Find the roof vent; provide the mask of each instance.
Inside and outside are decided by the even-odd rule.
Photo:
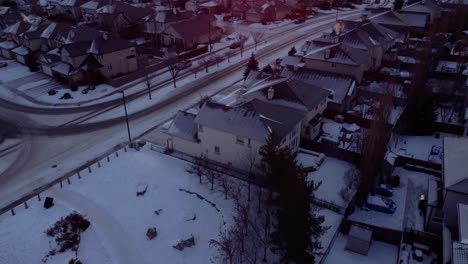
[[[272,100],[274,96],[274,90],[272,86],[271,85],[267,92],[268,93],[267,97],[268,95],[268,100]]]
[[[108,32],[104,32],[102,36],[104,40],[108,40],[109,36],[108,34],[110,34]]]
[[[364,13],[362,13],[361,16],[361,21],[364,22],[368,20],[368,14]]]

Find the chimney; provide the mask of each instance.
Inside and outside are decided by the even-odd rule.
[[[272,86],[268,89],[267,94],[268,92],[267,98],[268,96],[268,100],[272,100],[274,96],[274,90]]]
[[[325,59],[329,59],[331,56],[331,49],[326,49],[325,52],[324,57]]]
[[[420,4],[423,5],[425,5],[426,1],[425,0],[421,0]]]

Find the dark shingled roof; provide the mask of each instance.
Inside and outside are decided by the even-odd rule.
[[[79,42],[75,42],[63,45],[61,48],[61,49],[65,49],[70,55],[70,57],[75,57],[79,56],[84,55],[87,53],[91,43],[91,41],[77,41]]]
[[[209,33],[209,21],[214,21],[214,16],[210,15],[198,15],[192,19],[181,21],[183,22],[176,23],[169,25],[169,28],[173,28],[183,39],[187,40],[191,40],[201,35]],[[212,25],[211,28],[212,31],[216,30],[216,27]]]
[[[69,25],[64,23],[52,23],[48,25],[47,28],[42,31],[41,36],[42,38],[49,39],[56,39],[57,36],[61,34],[65,34],[69,32],[73,28]]]
[[[27,31],[23,33],[23,36],[26,37],[31,40],[33,39],[37,39],[41,38],[41,35],[44,30],[50,25],[47,24],[40,24],[42,25],[35,26],[31,26],[31,28]]]
[[[265,142],[272,133],[280,139],[290,133],[293,129],[305,116],[305,112],[286,107],[280,106],[254,99],[254,100],[232,108],[218,103],[210,102],[205,103],[195,119],[195,122],[204,126],[236,135],[254,139],[261,142]]]
[[[121,50],[130,48],[134,46],[134,44],[127,40],[120,38],[117,34],[113,33],[107,33],[107,38],[105,32],[104,34],[94,40],[89,48],[88,52],[94,54],[105,54]]]
[[[254,88],[243,96],[247,98],[254,98],[274,104],[295,108],[301,111],[309,111],[313,110],[322,102],[327,99],[328,95],[331,93],[330,91],[307,83],[299,80],[290,80],[292,79],[273,84],[270,86],[264,86],[258,90]],[[269,101],[268,96],[268,91],[271,87],[274,92],[273,98]]]
[[[4,31],[6,33],[10,33],[16,35],[18,35],[28,30],[31,26],[31,24],[23,21],[22,20],[12,25],[7,27]]]

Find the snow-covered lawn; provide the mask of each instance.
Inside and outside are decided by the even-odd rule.
[[[339,123],[333,120],[324,117],[323,121],[322,132],[323,130],[322,136],[317,141],[322,142],[327,141],[328,143],[332,143],[338,146],[338,147],[352,151],[360,151],[361,146],[357,146],[360,144],[359,142],[362,137],[362,133],[366,133],[366,129],[362,128],[355,124],[345,123]],[[342,140],[346,137],[345,141]]]
[[[369,251],[367,256],[363,255],[350,251],[345,250],[347,240],[347,236],[340,233],[335,242],[324,263],[327,264],[335,264],[339,263],[354,264],[392,264],[397,263],[398,253],[398,247],[394,245],[389,244],[378,241],[372,241]]]
[[[8,63],[7,67],[0,68],[0,80],[3,82],[9,82],[9,81],[25,77],[34,74],[34,72],[29,71],[29,68],[13,60],[1,60]]]
[[[110,93],[117,91],[115,88],[107,84],[98,84],[94,90],[89,90],[87,86],[80,86],[77,91],[71,91],[69,87],[63,86],[62,85],[54,88],[57,92],[54,96],[49,96],[47,92],[43,93],[35,99],[47,103],[76,103],[89,101],[93,101],[99,98],[105,97]],[[65,93],[69,93],[72,97],[71,99],[63,100],[61,99]],[[86,90],[86,93],[83,93],[83,90]]]
[[[199,184],[198,177],[187,172],[188,163],[145,148],[139,151],[130,150],[126,153],[120,153],[119,157],[111,156],[111,162],[101,161],[102,168],[93,167],[92,174],[82,171],[82,180],[74,176],[70,186],[64,181],[64,189],[55,186],[42,195],[54,197],[55,206],[47,210],[43,208],[41,203],[33,199],[29,201],[30,209],[22,209],[20,205],[16,210],[16,217],[8,213],[0,216],[0,263],[39,263],[49,250],[49,238],[43,233],[51,224],[75,210],[86,216],[91,221],[91,228],[84,232],[78,256],[85,263],[152,263],[157,262],[180,263],[209,263],[215,249],[209,247],[208,240],[217,238],[219,230],[226,222],[230,222],[233,210],[233,201],[224,199],[224,194],[218,191],[211,192],[207,183]],[[195,237],[196,246],[179,251],[172,247],[181,240],[191,236]],[[50,257],[46,263],[66,263],[72,256],[68,253]],[[153,241],[146,238],[146,232],[149,227],[157,227],[158,235]],[[135,196],[139,186],[147,186],[147,190],[144,196]],[[159,215],[154,212],[160,210]]]
[[[440,135],[439,139],[434,136],[401,136],[395,146],[394,141],[390,146],[393,152],[399,155],[421,160],[429,161],[437,163],[441,163],[442,153],[443,149],[442,148],[443,135]],[[433,155],[431,155],[431,150],[433,151]],[[439,154],[435,153],[439,152]]]
[[[318,213],[318,215],[323,215],[325,219],[323,226],[329,227],[325,234],[321,236],[320,240],[321,242],[322,250],[318,251],[321,253],[324,253],[328,247],[332,247],[332,240],[334,236],[338,230],[342,220],[344,216],[333,211],[326,209],[321,209]],[[316,263],[319,263],[323,255],[320,255],[316,256]]]
[[[4,141],[0,143],[0,175],[12,165],[20,154],[22,147],[21,143],[22,143],[21,139],[14,139],[8,138],[3,140]]]
[[[345,174],[349,169],[353,168],[353,165],[347,162],[333,158],[329,157],[325,157],[324,162],[322,163],[317,171],[308,173],[307,178],[308,180],[312,180],[316,183],[321,182],[321,184],[317,191],[315,191],[315,197],[330,203],[333,203],[341,207],[346,208],[349,202],[343,199],[340,194],[341,189],[346,186],[345,179]],[[311,156],[310,159],[315,158]]]
[[[424,231],[423,216],[419,214],[418,203],[420,195],[427,195],[428,185],[429,179],[434,178],[433,176],[423,173],[411,171],[398,167],[394,170],[393,175],[400,175],[400,187],[394,189],[394,194],[391,198],[397,205],[396,211],[392,214],[387,214],[371,210],[357,208],[353,214],[349,218],[350,220],[363,223],[401,231],[406,227]]]

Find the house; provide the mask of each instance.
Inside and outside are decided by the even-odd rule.
[[[238,100],[240,102],[244,102],[256,99],[268,103],[280,106],[292,108],[298,111],[306,113],[302,120],[301,133],[301,137],[309,139],[313,139],[317,137],[320,132],[322,115],[327,106],[327,99],[331,92],[328,90],[297,80],[286,78],[278,78],[271,81],[262,82],[248,89]]]
[[[468,168],[466,161],[468,157],[468,137],[455,137],[445,136],[443,140],[443,163],[442,167],[443,181],[443,203],[444,225],[448,227],[452,232],[452,234],[456,233],[457,222],[458,204],[468,204]]]
[[[41,46],[44,40],[41,37],[42,32],[48,27],[48,21],[44,21],[39,25],[34,24],[26,31],[21,34],[22,40],[22,45],[17,47],[17,48],[12,50],[15,54],[16,60],[24,64],[28,63],[28,60],[36,60],[38,57],[38,51],[40,51]]]
[[[199,10],[204,12],[206,14],[218,14],[222,11],[223,7],[221,4],[216,1],[212,0],[208,1],[199,2]]]
[[[291,8],[280,1],[269,1],[267,2],[253,2],[250,7],[245,13],[245,20],[249,22],[254,22],[254,23],[274,21],[284,19],[291,12]]]
[[[104,5],[96,10],[96,21],[98,25],[102,30],[114,32],[120,32],[125,35],[138,36],[138,32],[143,32],[145,23],[144,18],[150,15],[154,10],[150,8],[144,8],[136,7],[127,3],[120,1],[116,1],[108,4]]]
[[[209,101],[203,105],[197,115],[179,111],[167,132],[169,136],[167,143],[167,149],[184,153],[194,157],[204,156],[210,160],[229,167],[248,172],[253,164],[258,164],[260,160],[259,150],[266,142],[269,137],[274,136],[282,147],[289,146],[293,151],[297,151],[299,147],[301,121],[306,113],[295,109],[269,103],[255,99],[244,104],[232,107]]]
[[[103,6],[112,2],[111,0],[92,0],[80,5],[80,8],[81,12],[84,22],[88,24],[92,24],[97,22],[97,9],[101,8]]]
[[[423,0],[419,2],[419,3],[411,5],[406,6],[404,10],[405,12],[422,13],[429,14],[429,20],[432,24],[433,23],[438,20],[441,16],[442,12],[442,8],[440,7],[436,1],[430,0]]]
[[[452,238],[453,242],[452,241],[451,264],[463,264],[468,262],[468,204],[458,204],[458,241]],[[444,240],[444,244],[446,243],[450,243],[450,241]],[[445,260],[446,255],[443,259]]]
[[[25,32],[31,27],[31,23],[27,22],[23,20],[20,20],[14,24],[9,26],[5,28],[4,32],[6,39],[14,42],[18,45],[22,45],[22,39],[21,34]]]
[[[381,64],[384,52],[386,51],[401,37],[399,33],[393,31],[385,28],[375,23],[366,20],[361,22],[344,21],[340,21],[335,24],[331,33],[325,33],[321,36],[311,41],[306,41],[298,53],[293,56],[301,58],[300,62],[305,68],[325,71],[343,74],[352,75],[359,83],[361,80],[365,71],[378,69]]]
[[[249,9],[250,9],[250,5],[245,1],[236,1],[232,6],[231,12],[232,16],[237,17],[242,20],[246,18],[246,14]]]
[[[82,17],[82,10],[80,6],[89,1],[87,0],[60,0],[59,5],[61,6],[61,10],[62,10],[61,14],[68,18],[76,20],[80,20]]]
[[[429,26],[430,19],[430,15],[426,13],[419,13],[400,11],[401,12],[393,11],[388,11],[378,15],[374,15],[371,21],[381,25],[394,31],[398,32],[402,34],[409,34],[411,36],[423,37],[426,34]]]
[[[61,56],[58,48],[56,48],[49,51],[45,52],[40,55],[38,59],[38,63],[40,64],[40,68],[43,73],[52,77],[54,77],[54,75],[51,69],[61,62]]]
[[[193,48],[200,44],[209,44],[218,41],[221,37],[221,29],[215,26],[215,18],[211,15],[199,15],[195,17],[178,23],[171,24],[161,33],[162,45],[173,47],[180,50],[185,50]]]
[[[67,24],[63,23],[51,23],[47,25],[47,26],[42,32],[40,36],[44,41],[41,46],[41,50],[46,51],[57,48],[61,47],[64,43],[64,38],[63,36],[68,34],[72,29],[72,27]]]
[[[164,31],[169,25],[183,21],[194,17],[194,11],[181,11],[177,9],[161,9],[163,10],[158,10],[152,13],[145,18],[145,24],[144,31],[148,37],[153,41],[154,47],[160,47],[162,42],[161,35]]]
[[[314,86],[329,90],[331,92],[328,98],[327,109],[334,112],[345,113],[351,108],[353,100],[356,98],[357,82],[352,76],[348,75],[309,69],[302,67],[297,67],[294,65],[286,65],[283,69],[280,75],[283,76],[288,77],[302,81]]]

